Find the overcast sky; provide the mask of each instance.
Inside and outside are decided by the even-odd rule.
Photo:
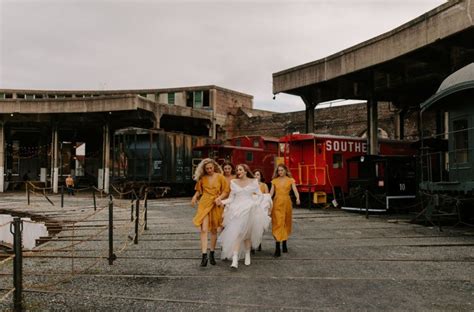
[[[170,1],[148,0],[133,1],[103,0],[0,0],[0,88],[55,89],[125,89],[178,87],[212,84],[254,95],[254,108],[285,112],[305,109],[300,98],[280,94],[272,101],[272,73],[322,58],[399,26],[445,2],[438,0],[378,0],[278,1],[274,0]]]

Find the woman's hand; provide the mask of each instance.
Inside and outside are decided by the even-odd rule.
[[[195,196],[193,196],[191,202],[191,206],[194,207],[196,205],[197,201],[197,197]]]
[[[301,203],[299,198],[296,199],[296,204],[298,205],[302,204]]]
[[[222,200],[220,198],[216,198],[214,202],[215,202],[216,205],[221,206],[222,206]]]

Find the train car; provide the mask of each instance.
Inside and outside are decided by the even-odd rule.
[[[435,94],[420,105],[421,112],[422,130],[425,135],[421,140],[421,179],[420,184],[421,196],[425,204],[422,213],[430,222],[435,217],[439,219],[445,217],[453,218],[458,222],[474,224],[474,108],[472,104],[474,97],[474,62],[450,75],[443,81]],[[445,116],[444,129],[437,129],[436,133],[426,135],[430,131],[423,126],[427,112],[438,112],[438,116]],[[447,139],[447,146],[443,144],[432,144],[437,143]]]
[[[293,134],[282,137],[279,141],[280,143],[279,150],[279,155],[291,172],[296,182],[299,192],[308,194],[314,204],[326,203],[328,196],[335,197],[342,196],[348,193],[348,177],[349,173],[347,160],[360,156],[366,155],[367,151],[367,143],[365,138],[315,134]],[[381,139],[379,141],[379,155],[416,155],[416,150],[411,146],[411,142]],[[350,169],[356,176],[358,168],[356,164],[352,164]]]
[[[252,170],[262,170],[266,182],[270,182],[275,166],[275,162],[278,152],[278,139],[264,136],[242,136],[229,139],[225,145],[222,141],[218,144],[208,144],[195,147],[194,151],[197,157],[193,161],[193,165],[195,166],[204,158],[210,158],[215,159],[221,166],[225,161],[229,161],[235,165],[242,163],[248,164]]]
[[[163,131],[137,128],[126,128],[115,131],[113,139],[112,178],[113,184],[120,185],[122,190],[135,189],[143,189],[144,186],[153,188],[158,191],[167,190],[174,195],[191,194],[194,184],[192,177],[192,171],[193,147],[212,142],[210,138]]]
[[[347,160],[348,193],[347,197],[342,198],[344,206],[341,208],[347,210],[365,210],[382,212],[393,208],[398,210],[404,207],[411,206],[416,198],[417,192],[417,156],[369,155],[362,155]]]

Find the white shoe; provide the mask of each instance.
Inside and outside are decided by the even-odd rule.
[[[236,252],[233,253],[231,268],[233,268],[237,269],[238,267],[238,253]]]
[[[248,266],[251,264],[251,260],[250,256],[251,254],[249,249],[248,251],[246,251],[245,255],[245,259],[244,263],[247,267]]]

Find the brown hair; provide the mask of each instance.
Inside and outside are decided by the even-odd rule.
[[[221,165],[222,169],[226,166],[230,166],[232,168],[231,173],[233,176],[235,173],[235,167],[231,162],[226,160],[222,165],[222,167]]]
[[[282,164],[278,164],[274,171],[274,173],[272,179],[276,178],[280,175],[278,175],[278,170],[280,167],[284,169],[285,171],[286,176],[289,176],[287,177],[292,178],[291,172],[289,170],[286,165]]]
[[[265,182],[265,177],[264,179],[263,172],[259,169],[255,169],[253,172],[254,176],[257,172],[259,172],[261,177],[260,182]]]
[[[255,178],[254,174],[252,172],[247,164],[238,164],[236,167],[236,168],[240,166],[246,171],[246,176],[250,178]]]

